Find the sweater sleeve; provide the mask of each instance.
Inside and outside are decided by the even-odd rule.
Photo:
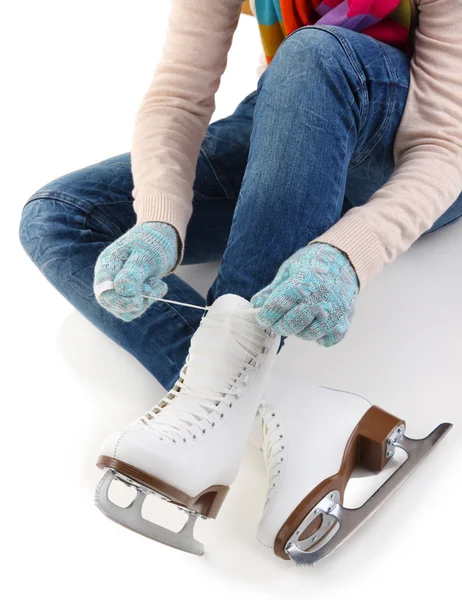
[[[167,222],[175,227],[180,237],[182,256],[186,229],[192,210],[193,186],[200,147],[215,107],[215,95],[227,63],[227,56],[239,18],[243,0],[222,0],[212,3],[208,0],[172,0],[167,33],[160,62],[156,67],[152,81],[143,99],[136,117],[131,149],[134,186],[133,194],[137,223],[152,221]]]
[[[395,170],[389,180],[370,199],[366,205],[351,209],[330,229],[316,240],[334,245],[348,255],[357,272],[359,280],[363,284],[408,248],[454,203],[462,190],[462,2],[458,0],[420,0],[419,6],[420,12],[418,26],[415,33],[415,48],[411,62],[410,83],[407,101],[394,143]]]

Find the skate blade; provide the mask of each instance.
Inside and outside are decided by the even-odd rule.
[[[286,553],[299,566],[313,566],[338,548],[354,534],[394,493],[410,476],[421,462],[453,426],[448,423],[443,423],[425,438],[416,440],[403,436],[401,440],[396,443],[395,447],[403,449],[407,455],[407,459],[379,489],[360,507],[356,509],[347,509],[340,504],[340,494],[336,492],[328,494],[311,512],[299,526],[297,530],[288,541],[285,548]],[[314,520],[322,516],[321,525],[315,535],[304,541],[297,538]]]
[[[102,513],[112,520],[135,532],[165,545],[196,555],[204,555],[204,546],[194,538],[193,533],[198,514],[188,510],[184,509],[188,516],[188,520],[179,532],[175,532],[147,520],[142,515],[142,507],[145,499],[150,490],[138,487],[133,481],[136,491],[136,498],[126,507],[120,507],[111,501],[108,494],[111,483],[115,479],[125,479],[109,468],[100,481],[95,492],[95,504]]]

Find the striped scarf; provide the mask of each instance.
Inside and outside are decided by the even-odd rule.
[[[283,39],[291,33],[302,26],[315,24],[334,25],[360,32],[410,53],[409,43],[411,22],[411,0],[255,0],[255,10],[267,63],[270,63]]]

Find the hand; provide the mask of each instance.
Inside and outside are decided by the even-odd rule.
[[[252,307],[261,309],[258,315],[258,320],[262,326],[269,328],[284,336],[294,335],[304,340],[314,340],[325,347],[335,345],[344,338],[354,315],[354,304],[359,291],[359,284],[355,271],[346,255],[335,247],[324,243],[315,243],[299,250],[282,264],[273,282],[251,298]]]
[[[161,279],[171,271],[178,259],[178,241],[176,229],[167,223],[151,222],[135,226],[105,249],[98,258],[95,268],[94,287],[106,281],[113,282],[115,288],[103,292],[97,299],[99,304],[121,320],[128,322],[140,316],[155,301],[144,298],[145,295],[161,298],[167,293],[168,287]]]

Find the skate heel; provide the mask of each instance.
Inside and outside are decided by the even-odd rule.
[[[353,459],[353,467],[359,466],[372,471],[382,471],[394,453],[395,444],[403,438],[405,429],[405,422],[385,411],[377,406],[373,406],[366,413],[358,425],[356,436],[350,439],[351,442],[357,445],[356,457],[351,456],[350,460]]]
[[[286,560],[290,558],[300,565],[312,565],[328,555],[350,537],[406,480],[419,464],[452,427],[450,423],[442,423],[425,438],[416,440],[405,437],[405,422],[374,405],[364,415],[352,433],[346,445],[339,471],[323,481],[309,493],[291,514],[275,538],[274,551],[277,556]],[[401,448],[407,454],[407,458],[370,498],[360,508],[348,509],[343,504],[344,492],[353,471],[358,466],[374,471],[382,471],[394,453],[396,448]]]
[[[274,546],[275,555],[288,561],[287,545],[294,545],[295,540],[304,551],[310,547],[310,543],[319,542],[335,533],[336,519],[325,517],[336,506],[343,502],[345,489],[354,470],[359,466],[372,471],[381,471],[394,454],[395,446],[404,438],[405,422],[376,406],[372,406],[363,416],[351,434],[345,447],[339,471],[323,481],[309,493],[289,517],[277,535]]]
[[[105,515],[128,528],[140,534],[170,546],[193,554],[202,555],[204,551],[203,545],[194,538],[194,528],[197,518],[216,518],[216,517],[230,488],[221,485],[211,486],[195,497],[187,495],[182,491],[144,472],[129,464],[114,458],[103,455],[98,458],[97,466],[104,470],[105,474],[99,484],[95,493],[95,504]],[[144,518],[142,512],[144,501],[150,493],[175,505],[181,510],[187,514],[187,521],[179,532],[174,532]],[[136,489],[136,498],[126,507],[122,507],[114,503],[109,497],[109,489],[113,480],[119,480]]]
[[[199,496],[191,502],[189,508],[194,511],[208,518],[216,518],[229,491],[229,487],[219,486],[215,486],[215,489],[210,489]]]
[[[216,518],[229,490],[229,487],[220,485],[212,486],[208,488],[195,497],[186,494],[182,491],[168,484],[125,462],[106,456],[99,456],[97,463],[98,467],[104,469],[108,468],[114,471],[118,477],[127,483],[135,486],[138,484],[144,487],[148,493],[152,493],[177,505],[180,507],[206,518]]]

